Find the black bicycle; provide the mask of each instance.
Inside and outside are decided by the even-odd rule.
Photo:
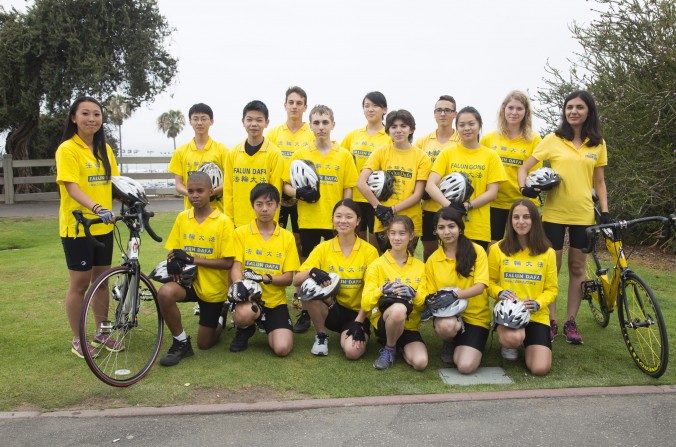
[[[115,241],[122,254],[122,263],[105,271],[93,281],[85,295],[80,322],[79,334],[81,346],[91,345],[95,348],[91,353],[89,349],[83,349],[84,358],[91,371],[103,382],[112,386],[125,387],[136,383],[149,372],[160,351],[164,326],[157,298],[157,292],[152,282],[141,270],[139,259],[141,232],[146,231],[157,243],[163,240],[150,227],[149,220],[155,213],[145,210],[146,203],[136,202],[129,205],[123,204],[120,214],[115,217]],[[87,236],[94,244],[103,245],[91,236],[90,226],[101,223],[101,218],[86,219],[80,211],[73,211],[78,226],[82,225]],[[126,252],[123,246],[117,222],[123,222],[130,231]]]

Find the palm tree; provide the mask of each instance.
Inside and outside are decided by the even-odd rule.
[[[122,145],[121,127],[124,120],[130,116],[132,111],[129,103],[125,97],[116,93],[109,98],[105,106],[106,111],[108,114],[109,121],[118,128],[118,144],[120,155],[123,154]]]
[[[158,116],[157,123],[158,130],[166,134],[168,138],[173,138],[174,150],[176,149],[176,143],[175,138],[182,130],[185,124],[185,118],[180,110],[170,110]]]

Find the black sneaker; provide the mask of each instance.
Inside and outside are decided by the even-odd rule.
[[[292,329],[293,333],[304,333],[310,328],[311,324],[311,319],[309,313],[304,309],[300,314],[297,320]]]
[[[185,341],[181,342],[174,338],[172,345],[169,349],[168,353],[160,359],[160,364],[163,366],[173,366],[179,363],[183,358],[195,355],[191,346],[190,338],[189,335]]]
[[[237,328],[236,331],[235,336],[230,345],[228,349],[232,352],[240,352],[246,350],[248,347],[248,343],[249,339],[253,336],[256,330],[256,325],[252,325],[245,328]]]

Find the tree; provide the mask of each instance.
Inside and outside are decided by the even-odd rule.
[[[606,168],[606,177],[612,214],[626,218],[655,214],[668,215],[676,208],[676,183],[673,179],[676,171],[675,142],[676,138],[676,4],[671,0],[596,0],[601,6],[597,11],[598,17],[586,26],[573,23],[570,30],[583,49],[569,60],[573,69],[564,75],[556,68],[548,66],[549,79],[545,81],[547,86],[538,93],[538,102],[544,106],[537,111],[551,129],[557,125],[564,96],[575,88],[585,88],[592,92],[598,104],[609,154],[609,164]]]
[[[29,156],[53,154],[53,148],[39,148],[31,146],[31,140],[38,130],[41,115],[53,116],[64,115],[73,99],[84,94],[100,98],[106,98],[116,92],[127,98],[131,111],[165,90],[175,75],[177,61],[164,49],[164,41],[173,31],[159,12],[156,1],[150,0],[37,0],[23,14],[13,8],[9,13],[0,7],[0,118],[0,132],[8,131],[6,150],[16,158],[23,159]]]
[[[168,138],[173,138],[174,151],[176,148],[176,142],[175,138],[182,130],[185,124],[185,118],[180,110],[170,110],[158,116],[157,125],[158,130],[166,134]]]
[[[121,128],[123,121],[131,115],[131,108],[127,99],[121,95],[117,94],[110,97],[106,103],[105,107],[108,115],[108,121],[112,124],[117,127],[118,133],[117,141],[120,155],[122,155],[122,148],[123,150],[122,141]]]

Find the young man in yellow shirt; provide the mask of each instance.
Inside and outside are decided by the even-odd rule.
[[[242,122],[247,134],[246,140],[236,146],[227,153],[225,161],[223,194],[225,213],[233,219],[235,227],[247,224],[254,218],[254,213],[249,203],[249,195],[255,185],[261,183],[269,183],[281,190],[281,174],[284,164],[279,149],[269,138],[263,138],[263,131],[269,123],[269,110],[263,102],[255,100],[248,103],[243,109]]]
[[[192,264],[196,265],[198,273],[191,286],[187,287],[175,281],[164,284],[158,291],[158,299],[162,316],[173,337],[173,343],[168,352],[159,362],[164,366],[172,366],[178,364],[182,359],[193,355],[190,338],[186,334],[182,325],[181,314],[177,306],[178,301],[196,301],[200,309],[197,345],[201,349],[208,349],[216,344],[221,334],[224,322],[219,319],[223,314],[225,297],[229,286],[227,270],[231,268],[235,254],[233,242],[234,228],[230,219],[217,209],[211,208],[210,199],[212,194],[211,179],[206,173],[197,171],[190,174],[186,190],[192,207],[179,213],[173,226],[165,246],[170,252],[167,258],[167,272],[178,280],[184,266]]]

